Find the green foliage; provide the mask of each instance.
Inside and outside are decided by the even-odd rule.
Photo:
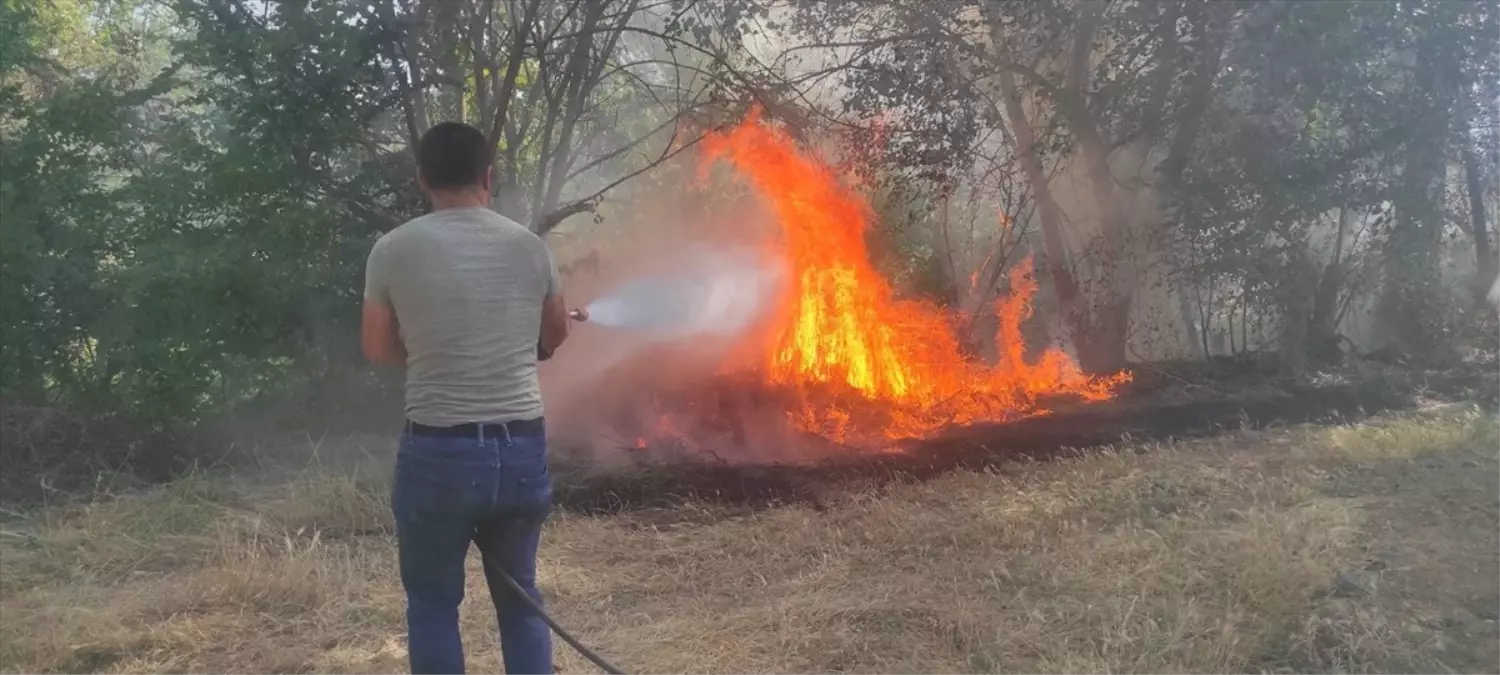
[[[167,445],[202,421],[273,401],[290,404],[303,421],[349,413],[390,391],[390,382],[371,381],[360,363],[355,335],[364,257],[372,237],[420,209],[406,162],[396,151],[369,156],[358,144],[371,111],[370,84],[358,53],[370,40],[336,13],[311,17],[308,24],[330,27],[319,34],[241,32],[218,42],[186,41],[179,45],[179,63],[140,79],[141,58],[117,67],[92,61],[75,70],[47,58],[67,33],[50,27],[32,10],[6,3],[4,81],[0,154],[0,312],[5,317],[0,348],[0,395],[12,403],[76,410],[157,449],[154,462],[182,460]],[[121,24],[96,15],[86,22],[96,40],[118,41],[141,16],[127,11]],[[183,88],[178,72],[201,76],[199,87]],[[342,401],[336,394],[350,384],[353,393]],[[164,39],[135,32],[135,39]]]
[[[396,414],[398,373],[377,373],[363,362],[357,340],[364,261],[376,236],[423,211],[409,146],[429,123],[446,118],[465,119],[496,133],[498,181],[520,193],[503,192],[496,206],[529,217],[587,211],[615,178],[638,171],[653,147],[643,141],[672,134],[671,108],[644,109],[644,102],[677,100],[652,91],[622,56],[621,26],[652,25],[638,3],[559,0],[537,4],[536,14],[511,16],[515,3],[378,5],[348,1],[261,3],[221,0],[0,1],[0,378],[0,396],[7,404],[5,462],[18,475],[66,467],[172,469],[193,461],[181,441],[235,417],[249,426],[355,424]],[[760,15],[729,1],[708,11],[685,4],[669,7],[677,22],[651,34],[672,46],[707,26],[732,27]],[[498,124],[500,80],[517,63],[506,124]],[[12,418],[23,415],[67,422],[50,435]],[[74,451],[97,456],[118,452],[119,461],[72,460]],[[737,29],[709,36],[727,44],[741,40]],[[110,449],[86,447],[96,435],[108,436]],[[46,437],[66,451],[40,451]]]
[[[1300,281],[1330,279],[1339,303],[1383,270],[1397,314],[1433,306],[1429,255],[1448,233],[1432,185],[1457,147],[1488,149],[1497,83],[1494,9],[1472,2],[1240,3],[1148,3],[802,2],[773,21],[768,4],[751,0],[651,3],[545,0],[530,16],[512,13],[536,3],[250,2],[246,0],[0,0],[0,397],[13,409],[65,411],[108,433],[60,432],[85,447],[105,434],[129,456],[169,467],[188,462],[177,440],[229,417],[323,425],[392,410],[397,375],[365,368],[356,341],[363,261],[375,236],[423,210],[408,145],[431,121],[458,117],[483,126],[499,150],[497,206],[546,230],[572,214],[588,212],[606,190],[694,143],[693,134],[736,118],[752,101],[804,133],[815,128],[808,89],[841,77],[843,121],[868,122],[854,143],[857,166],[890,167],[875,176],[878,264],[906,290],[950,303],[957,295],[951,257],[932,237],[939,191],[1032,192],[995,82],[1004,73],[1018,81],[1046,174],[1077,173],[1106,198],[1116,189],[1083,164],[1143,140],[1168,152],[1164,227],[1179,237],[1190,282],[1230,283],[1273,312],[1322,315],[1295,302],[1313,295]],[[845,60],[802,80],[775,71],[811,50],[790,50],[767,66],[746,48],[754,31],[784,29],[779,37],[854,43]],[[1381,215],[1335,270],[1312,253],[1313,231],[1335,208]],[[1092,36],[1090,69],[1065,73],[1077,26],[1092,6],[1104,9]],[[47,461],[27,443],[0,442],[6,464]],[[1069,231],[1062,239],[1076,247],[1047,268],[1062,280],[1085,248]],[[1203,64],[1219,64],[1204,99],[1191,84]],[[1017,201],[1042,207],[1083,196],[1022,194]],[[656,175],[657,187],[676,188],[681,176]],[[1203,45],[1223,41],[1220,65]],[[1188,118],[1201,127],[1178,147]],[[1497,156],[1480,151],[1491,177]]]
[[[111,81],[80,81],[59,89],[38,106],[26,92],[36,80],[56,72],[44,53],[53,30],[33,8],[5,3],[3,60],[0,64],[0,80],[5,83],[0,106],[0,214],[0,313],[5,317],[0,345],[0,374],[8,395],[18,391],[31,400],[43,396],[50,378],[55,385],[88,380],[89,321],[109,303],[102,285],[108,241],[103,226],[114,209],[113,194],[118,188],[109,173],[120,158],[116,152],[124,131]]]

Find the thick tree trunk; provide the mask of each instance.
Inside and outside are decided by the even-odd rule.
[[[1200,50],[1200,60],[1191,72],[1187,85],[1187,99],[1179,116],[1178,128],[1170,143],[1168,153],[1160,169],[1165,203],[1170,204],[1182,194],[1184,176],[1195,143],[1202,127],[1202,120],[1211,102],[1214,83],[1222,67],[1222,54],[1227,42],[1235,9],[1231,3],[1221,3],[1208,9],[1210,19],[1206,32],[1206,44]],[[1201,328],[1191,319],[1190,304],[1184,290],[1176,290],[1189,345],[1201,345],[1202,357],[1206,360],[1209,356],[1207,342],[1200,333]],[[1162,104],[1172,76],[1176,71],[1173,64],[1163,61],[1163,77],[1158,83],[1162,92],[1153,91],[1154,108],[1147,108],[1156,117],[1163,117]],[[1174,31],[1170,48],[1163,46],[1163,59],[1175,55],[1177,51]],[[1155,128],[1162,122],[1147,120]],[[1176,14],[1168,16],[1175,21]],[[1153,141],[1159,134],[1153,133]]]
[[[1094,32],[1104,6],[1092,1],[1081,7],[1064,88],[1056,90],[1054,104],[1058,106],[1078,142],[1085,163],[1089,186],[1099,210],[1103,255],[1090,259],[1096,291],[1085,294],[1071,270],[1062,236],[1063,215],[1051,191],[1011,70],[1002,66],[997,77],[1025,172],[1037,201],[1048,268],[1081,365],[1088,372],[1115,372],[1125,365],[1130,298],[1120,278],[1125,223],[1123,211],[1115,208],[1114,183],[1108,167],[1108,152],[1086,103],[1089,57],[1092,52]],[[996,21],[990,20],[991,39],[997,46],[1004,43],[1003,29]]]
[[[1091,309],[1087,320],[1090,330],[1080,336],[1076,330],[1074,338],[1080,366],[1089,373],[1106,373],[1119,371],[1127,365],[1128,332],[1131,303],[1128,295],[1112,293],[1112,297],[1106,297]]]
[[[1001,71],[998,78],[1003,103],[1023,170],[1031,187],[1041,225],[1047,270],[1053,282],[1055,295],[1079,352],[1083,352],[1079,341],[1086,337],[1090,327],[1086,320],[1079,286],[1071,271],[1063,235],[1063,214],[1052,193],[1036,144],[1035,134],[1025,113],[1013,76],[1007,71]]]
[[[1109,165],[1112,142],[1101,133],[1099,121],[1088,106],[1091,66],[1097,29],[1105,9],[1104,2],[1085,2],[1081,7],[1069,60],[1066,89],[1071,95],[1058,101],[1078,142],[1099,221],[1102,256],[1094,262],[1097,289],[1090,293],[1092,300],[1089,315],[1090,331],[1078,344],[1078,354],[1081,366],[1092,372],[1116,371],[1125,367],[1131,304],[1131,270],[1127,247],[1127,215],[1118,198],[1117,183]]]
[[[1200,326],[1198,314],[1186,289],[1173,289],[1172,293],[1177,301],[1177,310],[1184,327],[1185,343],[1185,349],[1196,353],[1200,358],[1207,360],[1210,356],[1204,334],[1207,326]]]
[[[1227,42],[1235,8],[1232,3],[1218,3],[1210,9],[1211,13],[1201,49],[1201,56],[1190,76],[1187,84],[1186,99],[1178,119],[1178,127],[1172,139],[1167,156],[1163,163],[1162,172],[1169,190],[1174,192],[1180,189],[1181,181],[1202,126],[1202,121],[1211,103],[1214,84],[1222,67],[1222,55]]]
[[[1488,290],[1496,278],[1497,263],[1491,244],[1488,220],[1484,202],[1482,168],[1476,151],[1471,147],[1464,147],[1463,156],[1466,183],[1470,207],[1470,220],[1476,258],[1475,302],[1482,307],[1485,303]]]
[[[1132,264],[1129,258],[1126,215],[1116,195],[1116,184],[1108,165],[1108,155],[1095,135],[1084,134],[1089,140],[1080,137],[1090,188],[1100,220],[1102,252],[1092,265],[1096,270],[1097,291],[1091,294],[1094,305],[1088,309],[1090,329],[1085,339],[1078,342],[1078,354],[1081,364],[1092,372],[1115,372],[1125,367],[1131,306]]]
[[[1395,212],[1394,228],[1385,246],[1385,277],[1382,291],[1380,314],[1394,348],[1410,356],[1432,355],[1442,345],[1441,320],[1440,248],[1443,225],[1442,190],[1445,167],[1445,144],[1449,129],[1448,107],[1451,92],[1440,69],[1432,61],[1432,44],[1419,46],[1416,64],[1415,90],[1411,94],[1413,107],[1411,139],[1407,142],[1399,192],[1394,200]]]
[[[1304,254],[1299,256],[1288,268],[1280,290],[1282,315],[1280,325],[1279,355],[1282,373],[1295,379],[1305,376],[1309,354],[1307,349],[1311,327],[1311,316],[1316,313],[1316,298],[1309,298],[1309,290],[1315,295],[1314,287],[1319,283],[1318,274],[1313,264]]]

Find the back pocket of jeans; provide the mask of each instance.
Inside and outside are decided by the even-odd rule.
[[[502,473],[512,478],[521,485],[528,485],[543,482],[550,479],[550,472],[548,458],[544,455],[539,457],[502,461]]]
[[[503,472],[522,482],[533,482],[548,478],[548,454],[545,439],[517,438],[511,444],[500,447],[500,462]]]

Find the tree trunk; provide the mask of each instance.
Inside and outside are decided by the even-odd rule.
[[[1202,120],[1211,102],[1214,84],[1222,67],[1222,55],[1228,39],[1232,15],[1235,10],[1233,3],[1218,3],[1210,9],[1211,15],[1205,33],[1205,43],[1202,47],[1201,59],[1192,72],[1187,83],[1186,100],[1179,116],[1178,127],[1172,139],[1167,156],[1163,162],[1162,173],[1169,190],[1174,194],[1180,189],[1182,177],[1191,155],[1191,151],[1202,127]]]
[[[461,15],[462,3],[441,1],[435,3],[432,30],[436,52],[433,59],[438,70],[438,115],[442,120],[463,122],[465,114],[465,96],[467,73],[462,66],[460,49],[462,42]]]
[[[537,221],[557,208],[572,160],[573,135],[589,95],[595,87],[622,28],[633,12],[637,0],[633,0],[624,12],[619,24],[607,37],[596,58],[593,35],[598,30],[606,2],[590,3],[586,11],[582,33],[569,62],[567,78],[570,84],[562,114],[560,133],[549,168],[545,168],[539,180],[545,179],[547,186],[541,202],[533,213],[533,219]]]
[[[1013,76],[1007,71],[1001,71],[998,78],[1003,102],[1023,170],[1031,187],[1041,225],[1046,266],[1054,285],[1054,290],[1062,312],[1076,341],[1089,327],[1080,324],[1081,314],[1080,289],[1072,273],[1062,232],[1063,224],[1062,212],[1053,195],[1039,154],[1036,148],[1036,136],[1025,114]]]
[[[1412,110],[1412,136],[1407,142],[1399,192],[1394,198],[1395,216],[1394,227],[1385,246],[1385,275],[1380,314],[1395,347],[1408,356],[1432,355],[1442,345],[1441,320],[1440,248],[1443,225],[1442,191],[1445,168],[1445,148],[1449,130],[1448,107],[1451,93],[1441,69],[1433,63],[1433,45],[1429,43],[1418,46],[1414,89],[1410,94]]]
[[[1472,146],[1466,146],[1463,152],[1464,169],[1470,206],[1470,217],[1476,260],[1475,299],[1477,305],[1482,306],[1486,303],[1487,292],[1496,277],[1497,262],[1491,245],[1488,221],[1484,202],[1482,169],[1477,153]]]
[[[492,115],[493,124],[489,136],[489,140],[493,147],[498,147],[502,139],[517,81],[522,65],[526,46],[530,43],[533,25],[536,21],[541,0],[530,0],[525,5],[520,17],[510,30],[511,45],[506,55],[506,69],[498,87],[494,87],[494,111]]]
[[[1102,3],[1086,2],[1081,7],[1068,64],[1065,94],[1055,102],[1067,120],[1077,142],[1099,221],[1102,250],[1092,266],[1097,273],[1086,320],[1088,329],[1075,337],[1080,365],[1089,372],[1111,372],[1125,368],[1131,301],[1127,228],[1129,223],[1117,197],[1116,182],[1109,165],[1111,143],[1102,135],[1099,121],[1088,107],[1090,60],[1093,53],[1096,29],[1104,9]]]
[[[1292,262],[1279,292],[1281,296],[1281,333],[1279,342],[1280,360],[1283,374],[1298,380],[1305,375],[1308,358],[1307,344],[1311,330],[1310,317],[1317,311],[1312,307],[1317,301],[1309,301],[1309,292],[1317,282],[1317,274],[1310,260],[1303,255]]]
[[[1343,245],[1348,225],[1348,209],[1341,207],[1332,258],[1324,268],[1318,280],[1307,328],[1305,352],[1311,359],[1320,364],[1336,364],[1342,356],[1337,330],[1341,311],[1341,291],[1345,282],[1345,273],[1343,255]]]
[[[1112,372],[1125,368],[1131,300],[1131,281],[1126,214],[1117,197],[1116,182],[1110,169],[1108,149],[1097,131],[1098,125],[1091,122],[1085,125],[1073,125],[1085,166],[1089,187],[1099,218],[1101,251],[1091,266],[1096,270],[1097,289],[1092,293],[1093,306],[1088,308],[1087,333],[1078,343],[1078,354],[1082,367],[1091,372]]]
[[[1108,154],[1086,103],[1088,59],[1092,51],[1094,30],[1103,8],[1099,2],[1087,2],[1081,7],[1064,88],[1055,90],[1054,103],[1064,115],[1084,155],[1091,188],[1098,206],[1105,252],[1095,268],[1100,272],[1097,284],[1101,291],[1085,295],[1072,272],[1062,239],[1062,213],[1050,189],[1036,146],[1036,140],[1021,103],[1021,98],[1010,69],[1002,66],[997,77],[1027,178],[1033,190],[1042,224],[1044,248],[1059,303],[1066,318],[1081,368],[1089,372],[1114,372],[1125,366],[1126,342],[1130,304],[1128,294],[1121,293],[1115,264],[1123,257],[1123,213],[1114,208],[1113,179],[1108,170]],[[996,46],[1004,44],[1003,28],[991,17],[989,24],[991,38]]]
[[[478,128],[482,130],[491,128],[493,111],[489,102],[490,85],[493,78],[488,75],[495,68],[489,44],[489,25],[494,9],[494,0],[482,0],[478,5],[471,19],[469,31],[469,40],[472,74],[474,86],[474,105]]]
[[[1190,352],[1197,352],[1200,358],[1207,360],[1209,355],[1204,333],[1206,326],[1200,326],[1197,317],[1198,313],[1195,309],[1187,291],[1182,289],[1174,289],[1170,291],[1176,298],[1178,313],[1183,324],[1186,342],[1184,347]],[[1184,354],[1185,358],[1192,354]]]
[[[1169,204],[1182,193],[1184,175],[1205,114],[1211,102],[1214,83],[1221,69],[1223,51],[1228,40],[1230,23],[1235,9],[1230,3],[1221,3],[1208,9],[1209,21],[1206,31],[1206,45],[1202,47],[1199,61],[1189,76],[1186,95],[1187,99],[1179,116],[1178,127],[1170,142],[1168,153],[1162,164],[1160,171],[1165,200]],[[1191,319],[1190,304],[1184,291],[1173,291],[1178,297],[1189,345],[1202,345],[1202,355],[1205,360],[1209,357],[1207,342],[1198,332],[1207,328],[1197,326]],[[1174,68],[1165,59],[1161,66],[1165,74],[1158,82],[1159,91],[1153,90],[1153,107],[1148,108],[1149,113],[1160,118],[1163,114],[1162,106]],[[1175,32],[1171,34],[1171,50],[1164,48],[1163,55],[1174,55],[1176,51]],[[1146,120],[1154,127],[1162,122]],[[1157,134],[1153,134],[1153,142],[1157,140]]]

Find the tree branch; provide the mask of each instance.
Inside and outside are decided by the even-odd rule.
[[[657,159],[646,166],[631,172],[608,184],[586,197],[574,201],[537,220],[534,230],[540,235],[545,234],[562,222],[566,217],[597,208],[597,203],[607,192],[632,179],[655,168],[666,161],[695,146],[712,133],[723,129],[722,125],[710,130],[692,140],[666,152]],[[585,204],[592,204],[588,207],[581,206]]]

